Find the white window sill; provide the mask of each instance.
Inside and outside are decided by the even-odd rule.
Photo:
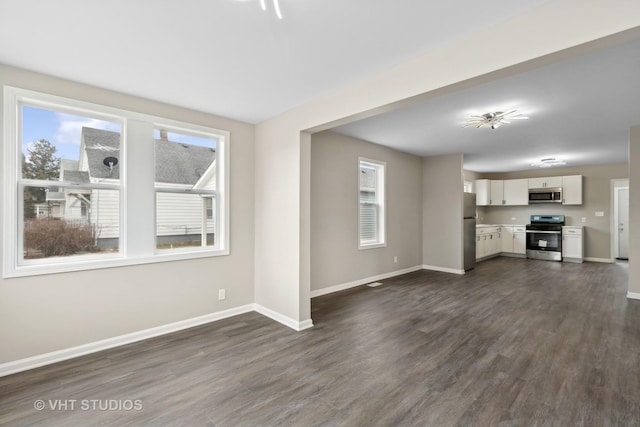
[[[118,255],[111,257],[98,260],[93,257],[90,259],[70,259],[66,262],[31,265],[22,265],[12,269],[6,269],[3,273],[3,278],[13,278],[80,271],[148,264],[213,257],[229,255],[229,250],[216,250],[184,251],[176,252],[161,252],[156,254],[145,256],[124,258]]]
[[[372,243],[370,244],[360,244],[358,248],[359,250],[363,250],[370,249],[386,247],[387,246],[386,243]]]

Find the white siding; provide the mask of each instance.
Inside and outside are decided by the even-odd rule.
[[[120,216],[119,201],[119,191],[111,190],[93,190],[91,196],[91,206],[90,223],[97,225],[97,234],[98,238],[119,238],[119,220]]]
[[[187,194],[165,193],[157,192],[156,207],[157,235],[159,236],[200,234],[202,230],[202,220],[204,204],[203,198],[198,195]],[[215,221],[209,220],[207,223],[207,233],[213,233],[215,230]]]

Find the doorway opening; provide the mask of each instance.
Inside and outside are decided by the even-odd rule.
[[[612,180],[613,190],[613,219],[612,223],[613,249],[613,255],[616,260],[628,260],[629,234],[629,191],[628,180]]]

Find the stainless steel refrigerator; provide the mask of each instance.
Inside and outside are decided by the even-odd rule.
[[[464,258],[464,270],[466,271],[475,268],[476,252],[476,194],[472,193],[464,193],[463,220]]]

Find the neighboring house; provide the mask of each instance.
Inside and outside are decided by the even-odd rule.
[[[43,215],[95,225],[99,246],[105,248],[118,247],[120,195],[118,191],[111,190],[83,188],[79,186],[98,183],[118,184],[120,176],[120,133],[83,127],[81,137],[79,160],[62,160],[60,170],[60,181],[77,184],[79,188],[66,187],[58,192],[51,191],[47,193],[47,204],[41,204]],[[157,189],[215,189],[216,184],[215,161],[216,151],[212,148],[169,141],[162,131],[160,139],[155,140],[155,180]],[[156,196],[156,235],[158,245],[200,241],[205,216],[208,240],[212,239],[215,228],[215,206],[212,199],[195,195],[157,191]]]

